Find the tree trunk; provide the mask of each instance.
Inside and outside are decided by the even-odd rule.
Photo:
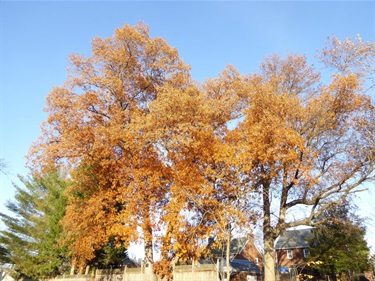
[[[230,249],[231,235],[230,231],[231,233],[230,227],[228,227],[228,235],[227,239],[226,256],[226,280],[229,281],[230,281]]]
[[[274,243],[275,239],[271,236],[266,237],[265,235],[264,240],[264,280],[269,281],[274,281],[276,280],[275,271],[276,264],[275,260],[274,247]]]
[[[74,257],[73,256],[71,263],[70,275],[74,275],[76,262],[76,258]]]
[[[145,263],[147,267],[153,264],[153,248],[152,241],[145,241],[145,247],[144,245],[145,255]]]
[[[145,221],[144,226],[144,241],[145,261],[145,272],[148,277],[150,281],[156,280],[155,275],[153,269],[153,239],[151,223],[149,218],[148,217]]]
[[[152,241],[145,241],[145,272],[148,277],[150,281],[155,280],[154,276],[153,267],[153,245]]]
[[[274,243],[276,238],[274,231],[271,226],[271,208],[270,185],[270,181],[265,180],[263,184],[263,232],[264,254],[264,280],[269,281],[275,281],[276,279],[275,272],[275,268],[276,264],[275,260]]]

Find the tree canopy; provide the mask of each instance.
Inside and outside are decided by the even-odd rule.
[[[257,217],[263,230],[265,278],[270,281],[275,279],[273,248],[275,239],[288,227],[304,224],[313,225],[320,215],[334,203],[341,201],[363,183],[374,179],[374,108],[370,96],[364,91],[370,67],[363,67],[373,60],[375,45],[361,40],[342,42],[335,38],[331,39],[321,53],[321,61],[332,70],[331,81],[325,86],[320,79],[321,74],[303,55],[291,54],[283,58],[277,55],[267,57],[261,65],[259,73],[243,75],[231,65],[216,77],[199,84],[190,77],[189,68],[179,57],[177,50],[169,46],[163,39],[150,37],[148,27],[142,23],[133,27],[126,25],[116,30],[113,36],[105,39],[95,38],[92,44],[92,55],[88,58],[78,55],[71,55],[69,77],[63,86],[54,88],[48,96],[46,110],[48,117],[42,128],[42,135],[32,147],[29,157],[32,168],[42,173],[50,169],[63,168],[68,169],[72,182],[67,191],[69,202],[63,223],[70,252],[82,266],[113,238],[113,243],[127,246],[130,241],[145,240],[146,264],[152,267],[152,247],[160,247],[163,258],[172,263],[179,259],[198,259],[202,249],[200,241],[212,235],[227,240],[228,226],[248,228]],[[288,221],[288,215],[301,205],[306,211],[305,217]]]

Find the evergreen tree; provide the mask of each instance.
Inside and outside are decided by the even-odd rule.
[[[97,268],[112,268],[121,267],[125,259],[128,258],[126,246],[116,243],[115,242],[113,238],[111,238],[109,242],[100,249],[95,251],[95,258],[89,261],[87,265],[92,265],[96,267]]]
[[[61,272],[66,261],[66,249],[58,245],[58,241],[62,234],[62,228],[59,222],[64,215],[67,203],[67,199],[64,195],[64,191],[67,185],[67,181],[57,172],[52,172],[41,178],[34,177],[32,178],[19,177],[25,187],[21,188],[17,186],[14,201],[8,201],[6,205],[7,209],[15,215],[10,216],[0,212],[0,217],[6,226],[6,230],[0,232],[0,242],[5,251],[7,260],[15,265],[15,270],[22,276],[27,276],[33,278],[39,278],[45,276],[52,276]]]
[[[0,246],[0,264],[8,263],[12,262],[11,261],[9,257],[9,253],[6,248],[1,245]]]
[[[321,218],[323,222],[314,231],[314,237],[311,241],[311,260],[310,265],[321,273],[331,276],[331,280],[337,280],[338,276],[345,276],[348,280],[352,280],[355,274],[363,272],[369,268],[368,261],[369,253],[369,249],[365,240],[365,229],[362,225],[362,220],[351,212],[347,201],[337,205],[333,205],[330,209],[323,213]]]

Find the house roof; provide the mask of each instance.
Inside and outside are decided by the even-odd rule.
[[[311,228],[307,228],[305,229],[298,229],[288,230],[282,235],[277,239],[275,246],[275,250],[288,249],[304,248],[308,248],[309,246],[309,239],[312,238],[312,233]]]
[[[235,238],[231,240],[230,247],[230,256],[233,257],[240,253],[246,245],[248,243],[248,239],[245,237],[241,237],[239,238]],[[215,248],[217,247],[213,248],[209,247],[212,255],[220,257],[225,255],[226,251],[226,248],[224,244],[223,247]]]
[[[258,266],[252,262],[247,260],[239,260],[235,259],[230,262],[230,266],[231,265],[233,271],[236,272],[246,272],[254,274],[261,274],[261,272]]]
[[[245,272],[258,275],[262,273],[259,267],[254,263],[248,260],[244,260],[235,259],[231,260],[230,259],[231,272],[234,273]],[[214,260],[209,259],[205,259],[203,260],[199,260],[198,264],[215,264]],[[225,268],[225,260],[223,257],[220,261],[219,266],[219,270],[224,272]]]
[[[129,268],[134,268],[139,267],[139,264],[138,264],[134,261],[127,257],[127,258],[124,259],[119,263],[123,266],[127,266]]]

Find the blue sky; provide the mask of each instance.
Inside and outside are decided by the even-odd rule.
[[[36,140],[40,133],[39,124],[47,117],[43,112],[46,97],[53,86],[61,85],[66,78],[67,56],[72,53],[90,54],[90,41],[97,36],[104,37],[111,36],[114,30],[126,23],[133,25],[140,21],[148,23],[152,37],[162,37],[172,46],[176,47],[184,61],[191,65],[193,78],[202,81],[207,78],[216,76],[228,64],[233,64],[243,73],[250,73],[256,71],[264,56],[276,53],[282,55],[292,52],[306,54],[311,62],[315,62],[314,55],[317,50],[323,47],[327,37],[334,35],[342,39],[360,34],[364,41],[375,41],[375,1],[239,1],[209,1],[193,2],[167,1],[163,2],[155,1],[142,2],[116,1],[111,2],[99,1],[0,1],[1,36],[0,41],[0,155],[8,164],[8,176],[0,175],[0,212],[5,212],[4,203],[13,197],[12,181],[17,182],[17,174],[26,175],[25,157],[32,142]],[[362,208],[365,214],[368,210],[365,206],[375,205],[375,191],[363,195]],[[369,236],[375,237],[374,221]],[[375,247],[374,237],[372,241]]]

